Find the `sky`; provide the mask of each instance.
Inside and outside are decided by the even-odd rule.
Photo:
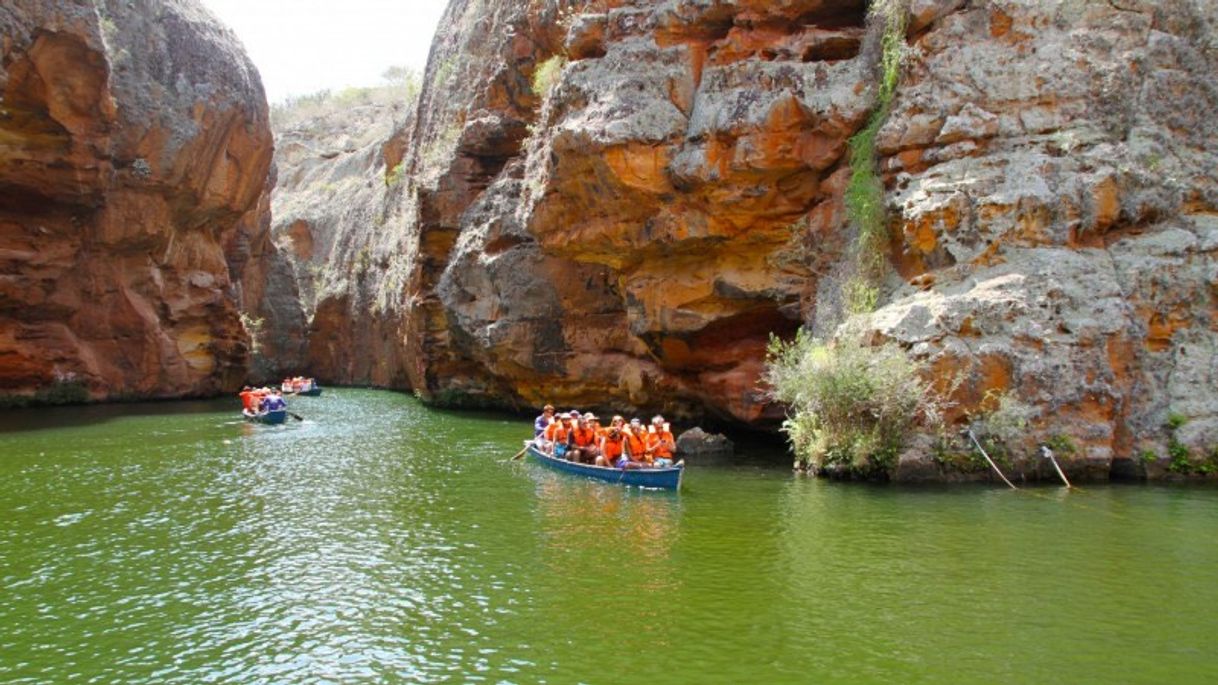
[[[407,65],[422,73],[436,26],[448,0],[200,0],[237,34],[260,73],[270,102],[278,102],[291,95],[303,95],[325,89],[338,90],[348,86],[369,86],[384,83],[380,75],[390,66]]]

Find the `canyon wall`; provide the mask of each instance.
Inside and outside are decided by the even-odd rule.
[[[986,409],[986,398],[1008,393],[1032,408],[1022,453],[1032,454],[1035,441],[1052,441],[1077,475],[1208,472],[1218,465],[1218,288],[1218,142],[1218,2],[1024,2],[938,3],[958,7],[913,34],[892,113],[878,137],[880,164],[885,175],[896,272],[880,308],[866,323],[881,337],[897,341],[929,361],[942,378],[954,375],[963,381],[955,396],[957,415]]]
[[[406,150],[395,220],[370,248],[372,265],[394,262],[405,288],[379,291],[396,330],[377,333],[379,351],[343,344],[332,369],[402,346],[384,376],[439,404],[562,405],[652,409],[772,426],[781,413],[757,386],[768,338],[805,326],[830,337],[840,321],[840,268],[854,235],[842,201],[850,171],[846,145],[876,107],[881,27],[868,20],[865,2],[698,0],[487,3],[452,0],[435,41],[418,108],[402,134]],[[953,419],[976,415],[1003,392],[1032,406],[1027,441],[1054,439],[1072,470],[1097,475],[1131,467],[1161,473],[1174,443],[1206,455],[1218,441],[1213,313],[1218,210],[1215,178],[1216,44],[1214,0],[1147,2],[912,0],[893,108],[876,141],[891,240],[878,311],[855,319],[878,340],[897,340],[944,378],[958,378]],[[314,316],[312,331],[339,340],[355,306],[348,302],[331,324]]]
[[[93,398],[203,395],[234,388],[247,376],[249,337],[240,319],[244,258],[238,246],[264,256],[267,177],[272,147],[264,93],[258,75],[232,34],[194,2],[183,0],[81,0],[61,2],[14,0],[0,6],[0,282],[0,394],[19,397],[71,388]],[[263,304],[250,297],[245,307],[255,313]]]
[[[864,3],[544,3],[495,3],[451,2],[433,46],[418,107],[401,132],[403,182],[392,194],[395,214],[373,229],[367,256],[380,281],[317,301],[310,328],[310,354],[340,381],[366,381],[367,356],[388,367],[380,375],[439,404],[533,406],[546,402],[626,409],[660,409],[686,416],[712,414],[737,422],[772,421],[781,415],[757,386],[770,334],[791,334],[809,312],[818,265],[831,263],[841,243],[844,144],[873,105]],[[372,300],[381,304],[375,350],[351,342],[351,322]],[[811,233],[820,236],[820,258],[804,260]]]
[[[275,165],[278,177],[272,197],[272,235],[298,286],[304,319],[298,335],[268,333],[268,339],[298,339],[304,347],[304,371],[324,382],[375,386],[409,389],[404,342],[402,296],[412,254],[408,241],[407,208],[402,159],[406,146],[406,128],[414,98],[403,88],[387,87],[376,89],[357,89],[311,97],[296,106],[286,107],[272,120],[276,141]]]

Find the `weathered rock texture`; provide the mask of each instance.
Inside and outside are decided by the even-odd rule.
[[[384,300],[402,329],[374,340],[404,347],[402,384],[437,402],[536,405],[544,401],[621,407],[656,407],[688,415],[708,412],[748,422],[775,415],[756,385],[770,333],[790,334],[801,322],[813,269],[799,257],[812,216],[827,245],[837,246],[845,142],[870,109],[863,4],[658,2],[565,4],[516,1],[492,3],[451,2],[435,43],[416,117],[407,128],[400,224],[386,223],[385,237],[368,251],[373,266],[404,255],[405,296]],[[334,339],[332,368],[360,378],[365,355],[383,362],[386,356],[349,343],[349,316],[364,306],[332,299],[337,311],[324,310],[324,297],[313,316],[311,349],[319,337]],[[533,77],[544,62],[557,56],[568,60],[553,86],[534,93]]]
[[[302,117],[296,109],[273,121],[277,143],[275,160],[278,176],[272,204],[274,242],[290,263],[288,278],[298,283],[307,336],[298,337],[305,344],[302,370],[324,382],[409,388],[403,326],[403,294],[412,251],[407,238],[403,166],[408,101],[391,88],[368,91],[351,91],[313,103],[316,113]],[[280,306],[290,310],[292,303],[285,296]]]
[[[844,211],[847,142],[875,107],[879,35],[861,2],[717,0],[502,1],[453,0],[441,25],[415,113],[393,135],[361,125],[341,141],[296,131],[285,137],[280,186],[314,188],[307,197],[276,199],[276,232],[295,257],[311,319],[310,360],[333,379],[409,387],[434,402],[655,408],[765,424],[781,415],[757,387],[768,336],[837,320],[840,265],[853,238]],[[1010,393],[1033,408],[1025,451],[1037,440],[1054,439],[1071,472],[1105,476],[1115,469],[1163,471],[1172,436],[1198,459],[1218,442],[1214,317],[1218,207],[1215,158],[1218,56],[1214,0],[1151,2],[912,0],[901,82],[877,147],[893,239],[879,310],[860,323],[930,361],[943,378],[960,377],[955,420],[983,412],[998,393]],[[900,459],[909,474],[937,468],[917,446]],[[1173,433],[1163,428],[1170,410],[1189,420]],[[403,180],[384,189],[382,182],[400,162]],[[310,260],[333,274],[301,275]],[[1041,469],[1026,459],[1015,467],[1034,477]],[[333,197],[314,192],[333,183]]]
[[[0,341],[0,393],[26,394],[67,379],[85,384],[93,397],[196,395],[233,387],[246,375],[248,336],[238,316],[240,292],[224,250],[240,229],[253,245],[262,241],[258,212],[271,158],[271,142],[264,94],[257,74],[232,35],[195,3],[185,0],[83,0],[58,2],[11,0],[0,6]]]
[[[911,36],[910,53],[893,112],[878,141],[887,182],[898,282],[870,323],[876,332],[909,346],[944,374],[961,374],[957,412],[984,410],[986,394],[1009,392],[1034,409],[1023,454],[1038,440],[1052,439],[1075,452],[1058,455],[1076,475],[1105,477],[1113,470],[1159,474],[1168,464],[1168,440],[1174,435],[1198,463],[1218,447],[1218,320],[1215,316],[1218,276],[1218,122],[1218,2],[1181,0],[1168,2],[919,2],[923,18]],[[1018,459],[1012,468],[1052,477],[1050,466]],[[1188,419],[1178,430],[1167,428],[1169,411]]]

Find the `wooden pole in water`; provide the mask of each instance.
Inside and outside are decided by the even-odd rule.
[[[1045,445],[1041,445],[1042,455],[1050,460],[1060,478],[1068,489],[1072,489],[1073,487],[1056,461],[1053,452]]]
[[[970,437],[974,444],[992,468],[1009,487],[1013,489],[1019,489],[1009,481],[993,461],[982,447],[971,429],[966,429],[966,433]]]

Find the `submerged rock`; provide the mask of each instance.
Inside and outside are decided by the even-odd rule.
[[[734,443],[724,435],[707,433],[698,426],[680,433],[676,441],[676,454],[681,458],[693,457],[693,458],[710,460],[731,458],[734,454]]]

